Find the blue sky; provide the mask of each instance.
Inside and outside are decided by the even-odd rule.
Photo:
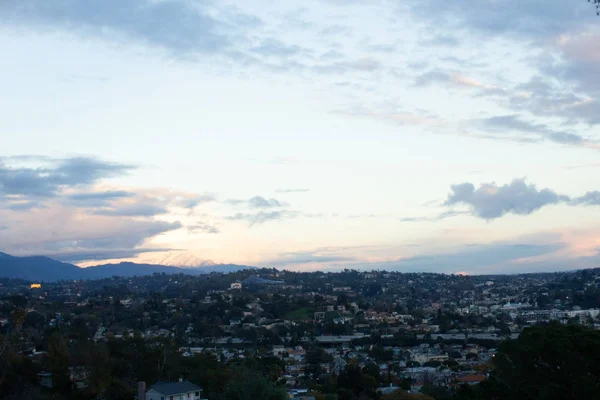
[[[127,260],[145,262],[207,260],[304,270],[384,268],[405,271],[465,272],[474,274],[564,270],[597,266],[600,243],[600,162],[599,158],[600,20],[587,1],[487,0],[404,0],[215,1],[205,0],[6,0],[0,3],[0,46],[4,55],[0,69],[0,136],[0,250],[17,255],[42,254],[85,266],[107,261]]]

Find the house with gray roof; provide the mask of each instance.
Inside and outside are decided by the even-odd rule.
[[[159,382],[152,386],[146,393],[145,400],[201,400],[202,391],[201,387],[188,381],[180,381],[178,382]]]

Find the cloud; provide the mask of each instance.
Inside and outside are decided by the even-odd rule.
[[[342,61],[338,61],[326,64],[322,64],[309,66],[302,65],[298,66],[299,68],[318,73],[327,74],[336,74],[350,72],[360,72],[364,73],[373,72],[380,69],[383,66],[381,62],[373,58],[367,57],[355,59],[347,59]]]
[[[547,205],[562,204],[573,206],[595,206],[600,205],[600,191],[590,191],[579,197],[571,197],[547,188],[539,189],[533,184],[527,184],[525,179],[515,179],[511,183],[500,186],[493,183],[483,183],[477,189],[473,183],[467,182],[451,186],[451,191],[443,205],[449,207],[459,205],[468,206],[469,212],[450,210],[434,217],[403,218],[401,222],[435,221],[458,215],[468,214],[488,220],[499,218],[507,214],[524,215],[529,215]]]
[[[176,198],[173,205],[180,207],[188,209],[192,209],[201,204],[207,203],[211,202],[216,201],[216,196],[209,194],[202,195],[188,195],[186,196],[182,195]]]
[[[168,222],[145,218],[117,217],[93,214],[84,209],[68,207],[58,201],[52,201],[45,207],[18,214],[7,210],[0,210],[0,219],[9,228],[0,232],[0,241],[4,250],[14,255],[45,255],[65,261],[75,262],[87,259],[115,259],[134,256],[148,251],[159,251],[151,242],[155,237],[181,228],[182,224],[178,221]],[[43,225],[38,223],[44,221]]]
[[[353,31],[352,27],[340,25],[332,25],[322,29],[319,31],[319,35],[324,36],[347,36],[352,35]]]
[[[598,113],[600,90],[600,53],[597,44],[600,40],[600,30],[597,26],[593,29],[582,28],[581,32],[568,33],[560,35],[557,39],[548,44],[548,51],[552,56],[545,54],[534,58],[530,61],[537,69],[537,73],[530,80],[519,85],[510,99],[510,105],[515,108],[526,109],[537,115],[558,116],[565,118],[570,123],[584,122],[590,125],[600,124],[600,117]]]
[[[44,208],[43,202],[34,200],[14,199],[15,200],[1,201],[0,199],[0,209],[5,209],[20,212],[28,211],[37,208]]]
[[[246,200],[236,199],[229,199],[225,201],[226,204],[235,205],[245,205],[251,208],[274,208],[283,207],[286,205],[274,198],[268,199],[261,196],[256,196]]]
[[[399,222],[435,222],[449,218],[457,216],[469,214],[469,212],[461,211],[449,210],[451,211],[446,211],[441,213],[436,216],[430,217],[411,217],[401,218]]]
[[[567,196],[560,195],[550,189],[544,189],[538,190],[535,185],[526,183],[524,179],[515,179],[509,184],[498,186],[492,183],[482,184],[476,189],[472,183],[464,183],[451,186],[451,193],[443,205],[449,206],[458,205],[467,205],[471,211],[473,215],[489,220],[501,217],[507,214],[526,215],[530,214],[546,205],[555,204],[570,200]]]
[[[45,254],[58,261],[72,263],[76,263],[86,261],[117,260],[122,259],[134,258],[142,254],[169,251],[175,250],[171,248],[123,249],[113,248],[115,249],[99,250],[76,250]]]
[[[274,192],[279,193],[285,194],[290,193],[305,193],[310,191],[310,189],[304,188],[291,188],[287,189],[278,189]]]
[[[493,94],[501,107],[530,112],[536,116],[560,117],[566,119],[565,123],[574,124],[581,122],[589,124],[600,124],[598,111],[600,91],[600,52],[597,45],[600,39],[597,17],[586,1],[547,0],[542,3],[537,0],[482,0],[465,7],[462,0],[449,0],[442,3],[435,0],[411,0],[409,7],[418,19],[445,32],[462,32],[464,36],[483,44],[490,43],[489,39],[500,40],[507,45],[506,55],[511,58],[514,47],[522,49],[517,62],[523,65],[518,69],[524,72],[525,81],[503,85],[502,90],[487,90],[479,94]],[[427,72],[419,76],[417,83],[434,82],[448,82],[453,71],[437,70]],[[464,68],[465,63],[458,63],[459,67]]]
[[[459,47],[460,41],[457,37],[451,36],[447,34],[439,34],[429,39],[421,41],[421,45],[425,47],[430,46],[438,46]]]
[[[48,197],[56,196],[62,189],[68,186],[81,186],[90,185],[104,179],[122,175],[133,170],[134,166],[102,161],[94,158],[84,157],[53,159],[38,159],[44,166],[36,167],[23,166],[17,167],[9,167],[0,158],[0,194],[23,196]]]
[[[570,202],[571,205],[600,205],[600,192],[598,191],[591,191],[593,192],[588,192],[584,195],[573,199]]]
[[[332,111],[335,114],[357,117],[365,117],[399,125],[428,126],[442,127],[447,123],[435,114],[421,110],[410,111],[399,109],[394,105],[382,105],[370,106],[357,105]]]
[[[412,12],[421,19],[426,20],[435,26],[450,29],[460,28],[469,30],[477,34],[483,34],[493,36],[503,35],[518,38],[526,37],[531,39],[544,40],[549,37],[567,31],[573,30],[594,21],[595,14],[586,1],[577,2],[558,0],[548,0],[541,3],[536,0],[483,0],[474,2],[466,8],[462,0],[448,0],[441,2],[434,0],[411,0]]]
[[[263,208],[282,207],[282,205],[278,200],[274,199],[270,199],[268,200],[260,196],[255,196],[248,201],[248,204],[253,208]]]
[[[280,211],[270,211],[272,212],[261,211],[257,213],[249,214],[251,213],[238,213],[231,216],[225,218],[233,221],[247,221],[250,227],[263,224],[267,222],[294,218],[299,215],[297,212],[282,210]]]
[[[134,196],[135,193],[121,190],[116,191],[92,192],[86,192],[73,194],[68,196],[68,199],[79,202],[79,201],[83,202],[91,200],[93,201],[98,200],[111,200],[121,198],[130,197]]]
[[[473,244],[459,247],[456,251],[429,255],[424,255],[389,261],[369,263],[357,263],[348,267],[368,270],[379,269],[392,270],[404,272],[418,272],[455,273],[462,270],[472,274],[519,272],[524,272],[523,266],[514,267],[513,263],[521,259],[551,254],[563,249],[566,245],[560,242],[548,243],[529,243],[499,242],[488,244]],[[565,269],[569,266],[565,264],[561,266],[540,265],[539,271],[544,271],[558,269]],[[511,266],[513,270],[509,270]]]
[[[441,83],[448,86],[464,89],[470,89],[477,90],[480,94],[491,95],[496,95],[503,94],[504,90],[496,86],[483,83],[473,78],[467,76],[459,72],[448,70],[438,69],[435,69],[419,74],[415,80],[415,86],[427,86],[436,83]]]
[[[45,29],[49,28],[70,31],[86,36],[96,36],[117,40],[122,38],[179,53],[188,53],[192,52],[213,53],[231,47],[233,38],[224,32],[234,30],[236,26],[253,25],[258,23],[257,18],[234,12],[223,12],[225,18],[218,20],[212,16],[208,2],[128,0],[108,0],[89,2],[84,2],[77,0],[7,0],[0,3],[0,12],[3,16],[4,24],[11,24],[19,27],[26,25],[35,28]]]
[[[77,207],[104,207],[109,206],[111,202],[122,199],[135,197],[135,193],[133,192],[122,190],[108,190],[106,191],[88,191],[77,193],[75,193],[65,196],[65,200]]]
[[[140,203],[142,204],[128,204],[117,206],[102,208],[92,211],[98,215],[126,217],[149,217],[169,213],[166,207],[158,205],[146,204]]]
[[[158,188],[131,189],[110,187],[108,179],[128,173],[136,167],[128,165],[108,162],[92,158],[55,158],[34,156],[0,157],[0,219],[7,228],[0,233],[0,242],[5,250],[19,255],[42,254],[73,262],[89,259],[108,259],[129,258],[145,252],[166,251],[165,246],[153,246],[152,241],[159,235],[182,228],[182,224],[177,221],[168,222],[155,219],[158,215],[177,214],[182,208],[191,210],[198,205],[215,200],[215,196],[208,194],[197,194]],[[199,224],[187,229],[191,231],[219,232],[217,228]]]
[[[186,227],[190,232],[194,233],[201,232],[209,234],[216,234],[220,233],[220,230],[215,226],[210,224],[204,223],[199,223],[194,225],[190,225]]]
[[[576,145],[593,144],[581,136],[568,131],[554,130],[543,124],[530,122],[522,119],[516,114],[510,115],[504,115],[496,116],[474,121],[474,125],[488,132],[496,133],[500,133],[502,138],[510,137],[509,131],[522,133],[531,136],[533,140],[540,139],[545,139],[559,144]],[[522,136],[516,139],[524,139]]]
[[[344,256],[325,254],[319,251],[309,251],[305,252],[299,251],[301,252],[290,252],[281,254],[277,257],[263,264],[274,267],[284,267],[289,265],[310,264],[328,264],[335,263],[356,261],[356,258]]]
[[[251,52],[257,53],[263,56],[272,57],[285,58],[297,55],[304,54],[309,54],[310,51],[297,45],[289,45],[275,39],[266,39],[257,46],[250,49]]]

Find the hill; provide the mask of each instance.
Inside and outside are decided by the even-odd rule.
[[[23,279],[31,281],[49,282],[63,280],[96,279],[101,279],[116,276],[127,277],[149,275],[155,273],[200,275],[214,272],[221,273],[226,273],[255,268],[250,266],[230,264],[214,264],[196,267],[183,267],[149,264],[139,264],[128,262],[116,264],[107,264],[83,268],[67,263],[60,262],[44,256],[16,257],[0,252],[0,277]]]

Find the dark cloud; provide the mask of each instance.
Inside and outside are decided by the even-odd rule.
[[[215,19],[209,12],[209,2],[126,0],[109,0],[86,2],[75,0],[6,0],[0,3],[0,14],[4,16],[3,23],[21,27],[27,25],[37,28],[52,28],[78,32],[83,35],[110,36],[121,36],[125,38],[176,52],[217,52],[231,46],[231,38],[224,31],[236,30],[236,26],[258,25],[257,18],[236,12],[224,12],[224,17],[227,21]]]
[[[530,122],[520,118],[517,114],[510,115],[501,115],[475,121],[475,125],[488,132],[497,133],[501,134],[501,138],[508,138],[511,131],[531,136],[536,140],[535,137],[541,140],[545,139],[559,144],[576,145],[583,145],[587,141],[582,137],[574,133],[568,131],[554,130],[543,124]],[[523,139],[523,137],[518,137],[518,139]]]
[[[134,258],[141,254],[159,252],[172,251],[172,248],[150,248],[144,249],[138,248],[140,249],[118,249],[96,250],[76,250],[68,252],[51,253],[46,255],[56,260],[69,263],[74,263],[86,261],[107,260],[114,260],[130,258]]]
[[[136,193],[122,190],[115,190],[113,191],[89,192],[76,193],[66,196],[66,200],[70,201],[74,205],[78,207],[105,207],[115,200],[134,197]]]
[[[75,201],[80,201],[84,202],[90,200],[112,200],[121,198],[132,197],[135,195],[133,192],[119,190],[117,191],[91,192],[86,192],[69,195],[68,199]]]
[[[102,161],[94,158],[79,157],[60,159],[44,160],[46,167],[10,167],[0,161],[0,194],[42,197],[50,197],[55,196],[65,187],[69,186],[90,185],[102,179],[109,178],[124,174],[134,169],[133,166]]]
[[[451,186],[451,193],[444,204],[448,206],[465,205],[469,207],[473,215],[487,220],[498,218],[510,213],[520,215],[526,215],[530,214],[546,205],[555,204],[570,200],[567,196],[560,195],[550,189],[544,189],[538,190],[535,185],[526,183],[524,179],[515,179],[509,184],[498,186],[492,183],[482,184],[476,189],[472,183],[464,183]]]

